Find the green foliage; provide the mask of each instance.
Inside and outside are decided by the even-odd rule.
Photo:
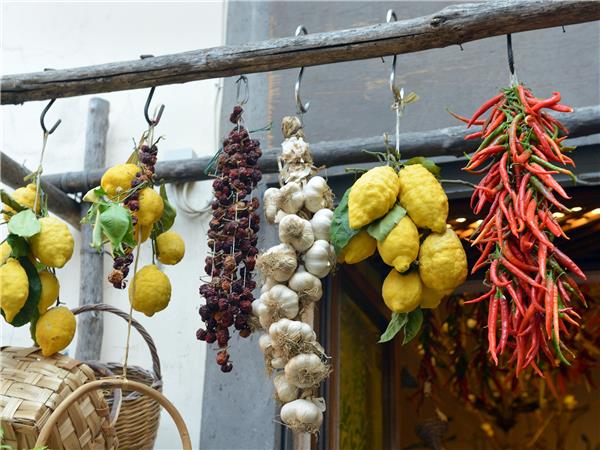
[[[391,231],[406,214],[406,210],[397,203],[385,216],[369,225],[368,224],[367,231],[372,237],[378,241],[383,241]]]
[[[26,239],[20,236],[13,234],[8,234],[6,241],[10,245],[11,249],[11,256],[15,258],[19,258],[28,255],[30,251],[29,245]]]
[[[331,243],[334,247],[336,254],[339,254],[348,243],[352,237],[359,233],[360,230],[353,229],[349,226],[348,209],[348,198],[351,187],[344,194],[338,205],[335,209],[330,230]]]
[[[418,156],[419,157],[414,157],[404,162],[405,166],[409,165],[420,164],[422,165],[437,178],[439,178],[441,174],[441,168],[438,166],[431,160],[424,157]]]
[[[40,232],[41,226],[34,212],[30,209],[25,209],[12,216],[8,224],[8,228],[9,232],[15,235],[27,238],[35,235]]]
[[[423,314],[421,309],[418,308],[408,313],[393,313],[390,321],[385,331],[381,336],[379,342],[380,343],[388,342],[394,338],[398,332],[402,331],[404,332],[403,345],[407,344],[415,338],[421,328],[423,321]]]

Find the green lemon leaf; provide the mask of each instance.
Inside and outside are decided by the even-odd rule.
[[[388,325],[385,331],[380,338],[379,343],[383,343],[392,340],[399,331],[405,327],[407,320],[407,313],[398,313],[394,312]]]
[[[28,297],[24,305],[14,318],[11,324],[16,327],[20,327],[28,323],[32,320],[36,320],[39,314],[38,309],[38,305],[41,293],[41,282],[37,270],[28,257],[19,257],[19,262],[25,271],[27,275],[29,283],[29,292]],[[3,310],[1,315],[4,315]]]
[[[348,198],[351,188],[348,188],[344,194],[338,205],[335,209],[330,230],[331,243],[334,247],[336,254],[339,254],[348,243],[352,237],[359,233],[361,231],[350,228],[348,216]]]
[[[0,189],[0,198],[2,202],[11,208],[16,211],[20,211],[25,210],[28,208],[26,206],[22,205],[11,197],[4,189]]]
[[[418,157],[414,157],[410,159],[403,163],[405,166],[409,165],[420,164],[422,165],[437,178],[439,178],[441,174],[441,168],[435,164],[432,160],[420,156]]]
[[[165,186],[166,185],[162,184],[159,189],[161,198],[163,199],[164,206],[163,213],[157,225],[158,229],[155,228],[156,234],[159,234],[168,231],[172,226],[175,220],[177,213],[175,209],[169,201],[168,198]]]
[[[404,329],[404,334],[403,345],[409,343],[418,333],[422,325],[423,321],[423,314],[421,309],[419,308],[407,313],[407,320]]]
[[[31,209],[26,209],[12,216],[8,224],[8,229],[10,233],[23,237],[30,237],[40,232],[41,226],[37,218]]]
[[[102,226],[100,222],[100,218],[101,212],[96,208],[94,222],[92,234],[92,241],[90,242],[90,246],[100,252],[102,251],[103,243],[103,239]]]
[[[120,248],[123,239],[132,225],[130,212],[119,204],[114,203],[107,207],[99,216],[99,222],[102,228],[102,232],[111,242],[113,249]]]
[[[11,248],[11,256],[15,258],[19,258],[25,256],[27,256],[30,252],[29,244],[27,243],[26,239],[17,235],[13,234],[9,234],[7,237],[7,242]]]
[[[406,210],[401,205],[397,203],[385,216],[371,224],[367,228],[368,234],[378,241],[383,241],[391,231],[406,214]]]

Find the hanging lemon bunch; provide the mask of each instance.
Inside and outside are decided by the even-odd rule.
[[[467,273],[466,255],[458,236],[446,224],[448,213],[448,199],[438,179],[439,169],[433,162],[422,158],[416,158],[400,164],[399,153],[390,148],[387,154],[379,154],[381,160],[390,165],[379,166],[364,172],[346,192],[335,211],[331,228],[331,241],[341,263],[354,264],[369,258],[377,251],[384,262],[392,267],[382,286],[382,295],[385,305],[394,313],[387,331],[382,335],[381,342],[389,341],[399,330],[404,330],[406,343],[415,336],[422,323],[422,308],[436,308],[444,297],[465,281]]]
[[[20,327],[30,323],[31,338],[41,347],[43,355],[49,356],[67,347],[72,340],[75,332],[75,318],[69,309],[59,305],[60,285],[55,273],[57,268],[61,268],[73,257],[74,239],[67,225],[62,220],[48,215],[47,198],[40,185],[43,156],[48,136],[55,129],[57,125],[49,132],[44,128],[44,136],[41,162],[37,170],[24,179],[30,183],[25,186],[18,188],[11,195],[1,189],[2,211],[8,233],[0,247],[0,301],[1,313],[7,323],[15,327]]]
[[[169,278],[155,265],[156,260],[165,265],[175,265],[184,257],[185,245],[180,235],[170,229],[175,222],[176,212],[170,203],[164,185],[160,185],[159,192],[155,190],[155,167],[157,162],[158,144],[161,138],[154,139],[154,129],[161,117],[162,106],[155,120],[147,117],[149,128],[144,132],[126,164],[118,164],[106,170],[101,179],[101,185],[91,190],[82,199],[92,203],[84,222],[92,224],[94,228],[91,246],[100,252],[108,244],[113,258],[113,268],[107,279],[116,289],[124,289],[127,285],[128,268],[134,261],[134,250],[150,238],[152,245],[152,263],[140,269],[134,276],[129,286],[129,296],[132,308],[149,316],[166,308],[171,298],[171,284]]]

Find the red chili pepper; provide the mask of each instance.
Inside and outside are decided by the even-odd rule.
[[[536,271],[537,267],[526,263],[525,261],[515,256],[511,250],[511,245],[505,245],[502,249],[502,253],[505,258],[514,265],[523,270],[530,271]]]
[[[530,113],[531,111],[530,105],[526,98],[523,86],[519,84],[517,88],[518,95],[521,102],[527,113]]]
[[[511,123],[509,130],[509,146],[511,155],[513,159],[517,159],[516,136],[517,130],[519,123],[523,118],[523,114],[521,113],[514,117]]]
[[[470,140],[481,137],[483,134],[483,132],[482,131],[478,131],[467,135],[464,137],[464,140]]]
[[[524,308],[522,300],[519,294],[514,288],[510,282],[506,287],[507,290],[509,294],[513,300],[520,314],[524,316],[526,312]]]
[[[498,294],[496,294],[490,302],[488,312],[488,351],[496,365],[498,364],[498,359],[496,353],[496,329],[497,323],[498,301]]]
[[[551,110],[562,112],[566,112],[570,113],[574,111],[572,107],[567,106],[565,105],[557,104],[549,107],[549,109],[553,109]]]
[[[531,110],[535,112],[536,111],[540,110],[542,108],[547,108],[558,103],[561,99],[561,96],[559,92],[554,92],[552,93],[552,97],[544,100],[542,100],[534,104],[531,108]]]
[[[549,145],[553,152],[560,161],[565,165],[565,161],[564,156],[561,151],[558,145],[551,137],[546,134],[544,134],[544,138]]]
[[[547,173],[541,172],[543,173],[538,173],[539,177],[545,185],[554,190],[565,199],[572,199],[566,192],[563,188],[552,176]],[[544,170],[535,163],[534,167]]]
[[[487,101],[477,109],[467,124],[467,127],[469,127],[484,113],[488,110],[494,105],[501,99],[503,98],[504,94],[500,93]]]
[[[525,215],[525,209],[524,202],[526,194],[526,191],[531,174],[527,173],[522,179],[519,188],[518,196],[518,200],[516,208],[517,208],[517,213],[523,218]]]
[[[534,221],[535,212],[536,210],[536,201],[532,199],[527,208],[525,219],[529,229],[533,235],[539,239],[543,244],[547,245],[548,249],[554,249],[554,245],[550,242],[544,233],[538,229],[537,225]]]
[[[557,343],[560,343],[559,317],[558,314],[558,291],[556,286],[554,283],[552,293],[552,307],[553,307],[552,311],[553,317],[552,315],[553,321],[554,337]]]
[[[496,288],[494,286],[491,290],[479,297],[466,301],[462,302],[465,304],[471,304],[480,302],[489,297],[494,293]]]
[[[557,282],[557,287],[558,285],[559,292],[565,304],[569,304],[570,302],[570,296],[563,284],[562,280],[559,278]]]
[[[474,265],[471,271],[471,274],[474,274],[480,268],[487,263],[487,258],[491,252],[492,248],[494,247],[494,243],[490,241],[485,246],[478,260],[477,261]]]
[[[553,251],[554,256],[557,260],[560,263],[567,269],[572,272],[580,278],[587,281],[587,277],[575,263],[566,255],[561,251],[554,246]]]
[[[538,270],[539,272],[542,276],[542,280],[545,281],[547,260],[547,247],[542,243],[541,242],[538,246],[538,251],[537,255],[538,263]]]
[[[558,208],[563,210],[567,212],[571,212],[568,208],[557,200],[553,194],[549,191],[539,179],[534,176],[532,176],[530,180],[531,185],[549,201],[553,204]]]
[[[500,287],[505,287],[509,285],[511,281],[507,281],[503,282],[502,281],[498,279],[497,268],[499,262],[498,259],[494,259],[491,264],[490,267],[489,273],[490,275],[490,279],[495,286]]]
[[[470,121],[470,119],[463,116],[457,114],[448,109],[446,109],[447,112],[454,117],[459,120],[463,122],[468,124]],[[478,125],[483,125],[483,120],[477,120],[473,122],[473,124]]]
[[[503,295],[499,300],[500,304],[501,320],[501,335],[499,344],[497,350],[498,354],[503,354],[505,348],[508,340],[509,312],[507,303],[506,299]]]
[[[486,137],[492,134],[504,121],[506,117],[504,113],[505,112],[500,111],[496,116],[493,122],[485,129],[485,134],[484,132],[483,136]]]
[[[546,293],[544,298],[545,310],[545,329],[548,339],[551,339],[552,329],[552,324],[553,304],[552,306],[553,298],[553,294],[554,284],[551,275],[547,277],[546,286]]]
[[[507,269],[514,275],[522,280],[527,283],[542,289],[545,287],[536,282],[530,277],[526,274],[520,269],[510,262],[505,258],[502,258],[501,261],[502,265]]]
[[[563,132],[566,134],[569,134],[569,131],[561,122],[551,115],[547,113],[542,111],[541,114],[540,114],[542,118],[555,125]]]

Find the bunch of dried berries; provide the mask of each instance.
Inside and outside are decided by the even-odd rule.
[[[137,224],[137,212],[139,209],[139,191],[144,187],[152,184],[157,160],[158,149],[156,143],[160,138],[151,146],[144,144],[139,146],[137,153],[139,170],[131,183],[131,189],[122,204],[132,212],[132,222],[134,226]],[[113,262],[113,269],[108,276],[108,280],[116,289],[124,289],[126,286],[126,278],[129,272],[129,267],[133,261],[133,247],[126,246],[124,256],[115,255]]]
[[[250,319],[254,297],[252,292],[256,285],[252,273],[256,262],[259,225],[259,217],[258,213],[259,201],[257,197],[249,198],[262,176],[257,164],[262,153],[258,139],[250,139],[248,131],[241,124],[242,107],[236,105],[229,120],[236,125],[229,133],[223,144],[223,151],[219,154],[217,162],[217,176],[213,183],[214,199],[212,203],[212,219],[209,224],[208,239],[210,253],[205,262],[205,271],[212,281],[201,286],[199,291],[207,303],[199,308],[199,313],[206,327],[197,330],[197,338],[210,344],[216,341],[220,349],[216,358],[223,372],[231,372],[232,366],[227,348],[231,334],[229,329],[232,325],[242,337],[247,337],[251,334]]]

